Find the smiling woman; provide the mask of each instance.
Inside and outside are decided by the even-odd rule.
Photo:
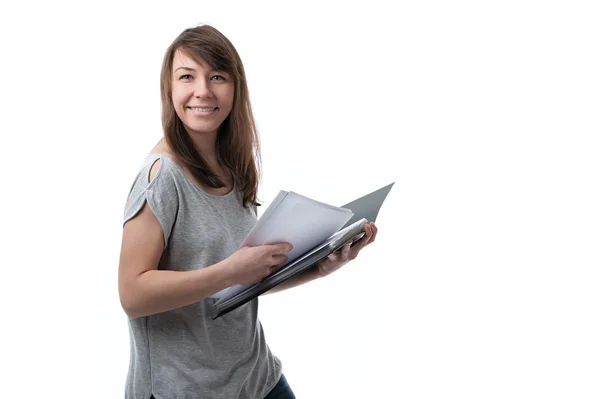
[[[281,363],[268,347],[258,315],[258,299],[254,300],[213,321],[214,294],[228,287],[259,282],[288,259],[285,254],[293,248],[287,243],[239,248],[257,220],[257,195],[260,159],[259,143],[251,108],[243,65],[233,45],[214,27],[200,26],[183,32],[166,51],[161,74],[162,120],[164,136],[145,159],[132,186],[126,203],[119,269],[119,293],[122,306],[129,318],[131,345],[131,357],[126,386],[126,399],[189,399],[193,398],[288,399],[295,397],[282,373]],[[366,237],[351,250],[349,245],[315,268],[302,273],[280,285],[277,290],[290,288],[329,274],[355,257],[360,249],[374,240],[377,231],[375,227],[366,225]]]
[[[243,65],[233,45],[214,27],[200,26],[183,32],[166,51],[161,74],[162,117],[164,136],[144,161],[131,189],[126,205],[119,271],[119,292],[122,305],[129,318],[131,343],[131,359],[126,385],[126,399],[203,398],[293,398],[293,394],[282,373],[280,360],[270,352],[257,317],[258,300],[217,321],[211,321],[212,304],[211,295],[231,285],[260,281],[269,274],[271,267],[285,262],[288,243],[239,249],[239,245],[256,221],[259,160],[257,135],[249,101]]]

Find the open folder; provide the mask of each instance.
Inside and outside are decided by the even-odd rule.
[[[367,223],[374,222],[385,199],[394,183],[393,183],[340,207],[333,206],[295,193],[281,190],[246,237],[240,246],[254,246],[287,242],[292,243],[293,249],[285,254],[289,258],[271,274],[259,283],[248,285],[236,285],[223,290],[212,296],[215,301],[213,308],[214,314],[211,318],[215,319],[230,312],[292,277],[310,268],[351,240],[358,240],[365,234],[363,226]]]

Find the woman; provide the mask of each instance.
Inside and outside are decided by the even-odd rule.
[[[284,254],[292,248],[289,243],[239,248],[240,244],[255,223],[260,160],[258,139],[251,109],[243,65],[232,43],[216,29],[206,25],[183,31],[166,51],[161,73],[162,119],[164,137],[146,158],[133,184],[126,203],[119,271],[119,290],[121,303],[129,318],[131,345],[131,357],[125,395],[127,399],[226,398],[295,398],[282,373],[281,363],[266,344],[262,328],[257,316],[258,300],[254,300],[216,320],[211,319],[213,301],[210,296],[231,285],[257,283],[288,258]],[[373,224],[365,226],[366,235],[351,248],[347,245],[337,253],[331,255],[314,268],[274,288],[270,293],[292,287],[329,274],[357,256],[358,252],[375,239],[377,229]]]

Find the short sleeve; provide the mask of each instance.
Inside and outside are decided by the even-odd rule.
[[[125,206],[123,225],[139,213],[147,200],[151,210],[161,225],[163,231],[164,241],[164,246],[166,249],[173,226],[176,220],[179,206],[178,192],[176,184],[174,179],[167,169],[168,163],[162,155],[158,154],[152,154],[146,158],[135,179],[129,192]],[[157,160],[161,161],[153,181],[149,182],[150,171],[153,165]]]

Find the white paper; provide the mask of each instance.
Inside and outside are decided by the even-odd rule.
[[[244,240],[240,247],[247,246],[255,246],[285,242],[291,243],[294,248],[287,253],[288,261],[278,267],[283,267],[338,232],[354,214],[352,211],[320,202],[293,192],[286,192],[282,190]],[[211,296],[215,298],[230,297],[233,292],[241,292],[248,287],[238,285],[221,291]]]

